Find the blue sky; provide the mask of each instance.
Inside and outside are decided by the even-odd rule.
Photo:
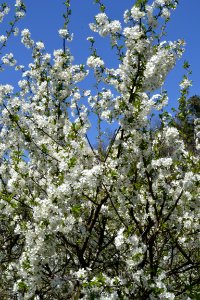
[[[189,61],[192,71],[191,79],[193,80],[193,86],[189,95],[200,94],[200,58],[199,54],[200,40],[200,35],[199,31],[200,27],[199,15],[200,7],[200,1],[196,0],[181,0],[178,8],[173,12],[171,20],[168,25],[166,40],[176,40],[180,38],[186,40],[186,50],[181,61],[179,61],[176,67],[168,76],[165,86],[167,88],[169,96],[169,107],[177,107],[177,100],[179,96],[179,83],[182,79],[183,71],[182,67],[184,60]],[[62,28],[63,22],[62,16],[64,7],[63,4],[64,0],[25,0],[27,7],[27,17],[20,22],[20,29],[29,28],[35,41],[42,40],[45,44],[47,52],[53,52],[53,50],[62,47],[62,41],[58,36],[58,29]],[[93,0],[71,0],[72,6],[72,14],[70,26],[71,31],[74,32],[74,41],[69,45],[75,58],[75,63],[85,63],[89,53],[89,44],[86,40],[87,37],[95,34],[89,30],[88,23],[93,22],[94,15],[99,12],[98,5],[93,4]],[[122,19],[124,9],[131,8],[135,1],[131,0],[104,0],[107,10],[108,16],[112,19]],[[20,43],[19,38],[12,38],[9,42],[7,52],[14,52],[18,61],[22,64],[28,64],[30,61],[30,51],[24,48]],[[103,56],[111,68],[113,60],[113,54],[109,49],[109,43],[107,39],[97,43],[99,47],[99,53]],[[15,83],[17,79],[16,74],[8,70],[4,73],[0,73],[0,83]],[[10,18],[4,20],[4,24],[1,28],[1,34],[4,34],[3,30],[6,28],[6,21]],[[9,0],[7,2],[11,4],[15,1]]]

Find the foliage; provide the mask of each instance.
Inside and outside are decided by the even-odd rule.
[[[69,0],[64,3],[64,26],[58,32],[63,41],[63,49],[54,50],[53,55],[46,53],[44,43],[33,41],[28,28],[21,31],[21,41],[32,53],[32,63],[27,67],[18,66],[13,54],[2,56],[2,68],[9,65],[23,72],[17,92],[10,84],[0,85],[1,125],[0,205],[1,209],[0,222],[0,277],[0,299],[25,299],[29,300],[48,299],[139,299],[199,299],[199,268],[200,262],[198,238],[199,234],[199,214],[200,168],[197,151],[189,151],[182,130],[164,109],[168,99],[166,92],[155,94],[163,84],[167,75],[183,52],[183,41],[169,42],[163,41],[166,25],[170,18],[171,10],[175,9],[178,1],[171,0],[139,1],[124,13],[125,25],[108,18],[103,1],[95,0],[101,9],[89,28],[103,37],[110,36],[112,49],[116,50],[120,63],[117,68],[108,69],[103,59],[98,55],[94,37],[89,37],[91,54],[87,61],[87,66],[74,64],[67,44],[73,37],[68,28],[71,12]],[[181,91],[179,120],[189,117],[185,101],[190,82],[186,75],[181,83]],[[108,124],[117,123],[118,128],[110,139],[107,148],[102,150],[102,126],[104,122]],[[153,111],[162,109],[161,126],[156,132],[151,131],[150,116]],[[96,81],[95,89],[82,90],[79,84],[89,74],[93,70]],[[91,126],[98,127],[98,149],[93,148],[87,132]],[[16,0],[17,21],[25,14],[25,4]],[[2,44],[16,32],[15,23],[7,36],[1,38]],[[9,11],[6,4],[1,4],[1,16]],[[96,114],[97,124],[91,123],[90,114]],[[198,138],[193,146],[199,150]],[[195,129],[198,137],[198,125]]]

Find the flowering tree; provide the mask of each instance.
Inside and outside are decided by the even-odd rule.
[[[18,89],[8,84],[0,86],[1,128],[0,204],[1,208],[0,231],[0,262],[0,299],[182,299],[197,299],[199,295],[199,267],[200,263],[198,243],[199,217],[199,174],[198,145],[199,128],[197,119],[195,150],[191,152],[185,146],[178,129],[174,125],[173,118],[166,112],[160,113],[161,127],[156,132],[151,130],[151,112],[163,109],[167,102],[167,92],[158,93],[167,75],[183,52],[183,41],[169,42],[163,41],[163,35],[172,10],[177,6],[177,0],[137,0],[130,10],[124,11],[124,26],[119,21],[109,19],[104,4],[99,0],[94,1],[101,9],[90,26],[91,30],[102,37],[110,36],[113,50],[117,52],[120,63],[117,68],[109,69],[98,54],[93,36],[88,38],[91,44],[91,52],[86,65],[74,65],[66,42],[72,38],[68,25],[71,12],[69,0],[64,3],[64,25],[59,34],[63,40],[63,48],[55,51],[52,56],[46,52],[43,42],[34,42],[28,29],[21,30],[21,42],[31,51],[33,59],[27,68],[17,64],[13,54],[2,54],[2,70],[5,64],[22,71],[22,78],[18,84]],[[16,24],[25,13],[25,4],[20,0],[16,0],[16,13],[9,32],[0,37],[3,50],[9,37],[18,32]],[[106,149],[102,150],[102,126],[103,122],[119,124]],[[96,124],[91,123],[90,114],[96,114],[98,133],[98,149],[94,148],[88,136],[88,129]],[[94,73],[97,89],[81,90],[79,83],[87,77],[89,71]],[[190,81],[185,75],[181,83],[180,109],[186,100]],[[10,9],[2,3],[0,15],[1,22]],[[170,153],[166,149],[171,148]]]

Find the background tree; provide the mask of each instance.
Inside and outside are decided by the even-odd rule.
[[[196,137],[195,124],[199,123],[200,117],[200,97],[196,95],[192,96],[188,99],[185,98],[185,94],[181,96],[179,110],[176,115],[176,125],[179,129],[186,144],[188,148],[189,149],[193,151],[195,150]]]

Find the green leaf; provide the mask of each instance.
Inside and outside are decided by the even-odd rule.
[[[30,133],[26,133],[25,136],[26,143],[27,142],[31,142],[32,138],[31,140],[31,136]]]
[[[46,154],[48,153],[48,149],[46,145],[44,144],[41,145],[42,151],[45,155]]]
[[[75,157],[73,157],[69,159],[68,163],[68,167],[71,168],[75,166],[77,161],[77,158]]]
[[[105,6],[102,4],[101,3],[100,10],[100,11],[104,13],[105,11]]]
[[[19,120],[19,116],[17,115],[11,115],[9,116],[11,120],[11,121],[16,122],[20,121]]]
[[[77,204],[73,206],[71,210],[74,215],[78,217],[81,213],[82,207],[80,204]]]

